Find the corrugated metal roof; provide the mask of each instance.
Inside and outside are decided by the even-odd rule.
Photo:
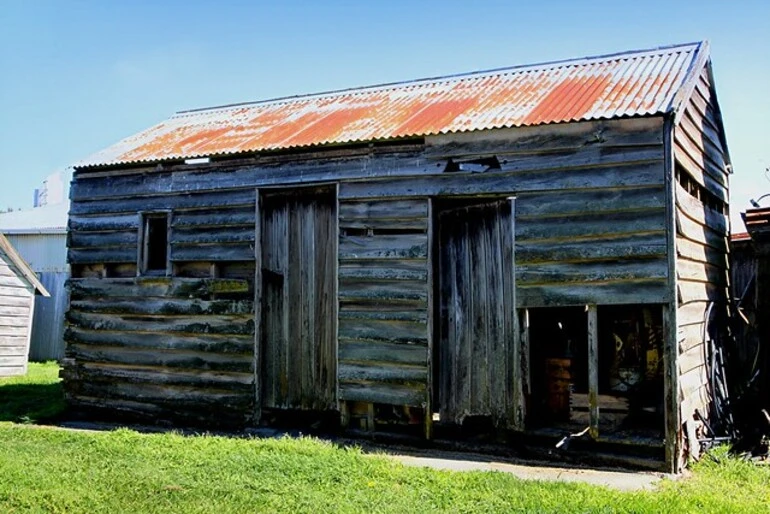
[[[66,202],[58,203],[35,208],[4,213],[0,213],[0,233],[11,234],[57,234],[62,233],[66,234],[69,206],[69,199]]]
[[[95,154],[79,163],[78,167],[167,160],[313,146],[415,137],[449,133],[574,121],[660,114],[672,109],[676,96],[699,52],[706,51],[702,42],[655,49],[502,69],[429,79],[177,113],[170,119]]]

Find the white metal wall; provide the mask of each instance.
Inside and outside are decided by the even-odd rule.
[[[66,233],[44,234],[12,234],[6,234],[8,239],[35,272],[68,272],[69,268],[66,261]]]
[[[7,234],[8,239],[35,272],[50,294],[50,298],[36,296],[29,353],[29,361],[59,360],[64,357],[64,343],[63,339],[64,319],[68,298],[65,283],[69,275],[69,267],[66,261],[66,233],[43,234]]]

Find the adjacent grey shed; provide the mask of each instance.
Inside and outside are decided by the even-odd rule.
[[[0,376],[22,375],[26,374],[35,301],[35,295],[49,296],[48,292],[28,265],[21,257],[4,235],[0,234]]]

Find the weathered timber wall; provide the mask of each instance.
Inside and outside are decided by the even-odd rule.
[[[16,268],[4,253],[0,250],[0,376],[23,375],[27,370],[30,336],[34,302],[34,290],[23,280],[19,276]]]
[[[345,199],[340,201],[339,288],[339,362],[340,398],[344,400],[418,406],[426,402],[428,351],[428,239],[429,207],[427,198],[397,199],[370,198],[365,200]]]
[[[679,372],[682,421],[692,420],[695,409],[705,416],[709,413],[711,398],[708,382],[706,357],[709,353],[704,344],[704,330],[708,338],[718,337],[719,321],[725,320],[728,296],[729,276],[728,248],[729,220],[727,216],[728,178],[725,165],[726,155],[720,136],[718,106],[713,94],[707,65],[700,74],[691,97],[674,130],[674,158],[680,173],[684,172],[710,193],[725,203],[724,211],[709,205],[708,196],[693,190],[692,194],[679,184],[676,185],[676,244],[677,256]],[[707,308],[713,302],[710,320],[705,319]]]
[[[433,194],[512,193],[516,194],[515,233],[516,299],[518,307],[561,306],[595,304],[662,303],[670,300],[667,288],[663,146],[663,127],[661,118],[633,120],[618,120],[608,123],[542,127],[506,133],[507,138],[484,135],[460,134],[455,139],[442,135],[446,152],[466,159],[473,156],[496,155],[501,162],[501,172],[445,177],[425,185]],[[342,195],[348,192],[351,186],[341,188]]]
[[[424,144],[327,151],[301,155],[268,156],[199,166],[170,165],[162,169],[77,170],[71,190],[69,258],[73,271],[106,264],[105,279],[87,281],[89,294],[72,300],[67,341],[75,353],[79,345],[121,346],[123,341],[145,341],[143,369],[111,376],[96,386],[104,367],[129,365],[104,354],[77,355],[68,375],[70,398],[83,404],[108,405],[115,398],[128,410],[182,413],[219,395],[192,380],[184,384],[186,404],[171,401],[173,388],[157,386],[138,402],[130,383],[147,383],[171,373],[193,375],[205,368],[191,359],[176,368],[164,360],[151,361],[150,354],[169,355],[190,347],[163,346],[165,332],[192,345],[218,339],[211,332],[180,335],[167,327],[206,315],[194,301],[210,301],[203,291],[192,291],[183,299],[140,280],[130,280],[120,294],[105,285],[124,284],[110,273],[135,273],[140,210],[171,209],[170,257],[178,274],[205,276],[214,262],[221,276],[243,279],[253,291],[256,189],[339,182],[339,317],[338,360],[339,400],[418,406],[428,403],[430,328],[430,199],[440,197],[504,198],[516,194],[516,238],[517,306],[526,307],[597,304],[662,303],[670,300],[667,290],[663,164],[663,122],[657,118],[587,122],[430,137]],[[448,162],[479,159],[495,155],[500,165],[483,173],[445,172]],[[119,304],[119,311],[89,312],[83,302]],[[161,306],[186,320],[153,315]],[[244,376],[238,387],[255,388]],[[146,340],[135,333],[154,335]],[[235,395],[246,403],[246,393]],[[109,345],[101,340],[111,334]]]
[[[234,425],[248,423],[253,411],[254,395],[253,350],[254,311],[247,282],[242,280],[173,278],[85,278],[69,280],[71,301],[65,338],[67,345],[63,373],[67,398],[79,407],[104,407],[130,414],[152,415],[160,419],[179,419],[210,424]]]

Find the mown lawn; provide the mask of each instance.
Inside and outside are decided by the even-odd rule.
[[[757,466],[728,457],[723,449],[716,454],[720,462],[708,459],[697,465],[691,479],[663,483],[656,491],[624,493],[587,485],[545,482],[525,482],[503,473],[471,472],[458,473],[406,467],[384,458],[364,455],[359,449],[343,448],[311,438],[244,439],[203,436],[190,437],[172,433],[147,435],[124,429],[111,432],[81,432],[3,422],[0,426],[0,512],[132,512],[218,513],[239,512],[451,512],[768,512],[770,501],[770,468]],[[0,380],[0,409],[8,387],[8,383]]]

